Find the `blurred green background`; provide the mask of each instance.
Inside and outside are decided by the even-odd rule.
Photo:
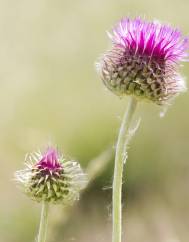
[[[66,154],[79,160],[83,167],[87,167],[88,162],[109,146],[114,146],[122,115],[127,104],[127,98],[121,100],[105,89],[95,70],[95,60],[111,45],[105,32],[110,29],[123,16],[143,16],[149,19],[158,19],[166,23],[170,23],[181,28],[186,35],[189,31],[189,0],[161,0],[157,1],[143,0],[79,0],[75,1],[55,0],[16,0],[0,0],[0,108],[1,112],[0,125],[0,160],[1,164],[0,175],[0,242],[26,242],[34,241],[39,221],[40,205],[32,202],[17,189],[13,180],[13,174],[15,170],[22,169],[25,153],[44,147],[49,143],[55,144]],[[141,125],[130,146],[126,172],[124,176],[124,229],[123,242],[187,242],[189,237],[189,192],[188,188],[189,180],[189,95],[187,93],[177,98],[163,119],[159,117],[160,108],[152,104],[144,103],[139,104],[136,116],[142,118]],[[68,212],[69,216],[66,219],[66,212],[61,206],[52,207],[50,217],[50,227],[47,241],[56,242],[76,241],[83,242],[109,242],[111,237],[111,186],[113,170],[113,160],[101,175],[92,183],[73,210]],[[182,70],[184,76],[189,76],[188,63]]]

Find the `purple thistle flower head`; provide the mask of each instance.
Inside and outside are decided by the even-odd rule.
[[[79,193],[81,189],[85,188],[87,182],[87,178],[85,174],[82,170],[79,164],[75,161],[71,161],[66,159],[61,155],[57,151],[55,148],[50,147],[42,155],[40,151],[33,153],[27,156],[26,161],[26,169],[16,172],[15,175],[16,180],[21,184],[24,189],[24,191],[28,196],[34,200],[39,202],[43,201],[47,202],[69,204],[75,200],[79,198]]]
[[[106,52],[98,64],[98,70],[105,85],[114,93],[121,96],[126,94],[152,101],[160,105],[165,104],[167,101],[186,89],[184,81],[178,72],[178,66],[179,62],[187,60],[188,56],[189,42],[189,38],[183,37],[180,31],[167,25],[162,25],[158,22],[147,22],[139,18],[132,19],[126,18],[120,21],[115,27],[112,34],[108,33],[112,41],[112,49]]]

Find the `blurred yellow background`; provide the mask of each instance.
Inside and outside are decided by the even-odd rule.
[[[33,242],[38,229],[40,206],[31,201],[17,189],[13,179],[14,170],[22,169],[25,154],[39,148],[43,149],[49,143],[55,144],[66,154],[79,160],[83,167],[87,167],[88,162],[99,154],[110,145],[114,146],[121,118],[127,103],[127,98],[121,100],[108,91],[101,82],[95,70],[95,62],[110,44],[105,31],[110,30],[117,21],[124,16],[143,16],[147,19],[157,19],[181,28],[186,35],[189,33],[189,0],[161,0],[157,1],[143,0],[80,0],[74,1],[56,0],[52,1],[46,0],[5,0],[0,0],[0,7],[0,158],[1,165],[0,174],[0,242]],[[126,172],[124,176],[125,185],[124,190],[124,231],[123,242],[187,242],[189,237],[189,192],[188,188],[189,180],[189,95],[186,93],[176,99],[163,119],[158,116],[161,109],[152,104],[140,103],[136,117],[142,117],[141,125],[130,146]],[[80,201],[65,222],[65,213],[60,206],[51,208],[48,242],[56,242],[78,241],[83,242],[109,242],[111,237],[111,186],[113,170],[113,160],[107,168],[91,185],[83,195]],[[184,76],[189,77],[188,63],[182,70]]]

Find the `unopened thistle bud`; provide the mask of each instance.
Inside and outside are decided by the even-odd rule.
[[[126,18],[121,20],[113,30],[113,34],[108,34],[112,41],[112,49],[105,53],[97,65],[97,68],[106,87],[119,96],[128,95],[133,95],[138,98],[141,98],[152,101],[159,105],[165,104],[168,101],[180,93],[186,90],[185,83],[178,71],[179,62],[185,60],[188,55],[187,51],[189,48],[189,38],[184,38],[179,30],[166,25],[162,25],[157,22],[147,22],[139,18],[132,19]]]
[[[66,160],[63,156],[59,155],[57,151],[53,148],[49,148],[43,155],[39,152],[28,155],[26,161],[26,169],[19,171],[15,173],[16,180],[22,185],[26,194],[32,199],[38,202],[44,202],[68,204],[79,198],[79,194],[80,190],[86,186],[87,179],[80,166],[76,161],[72,161]]]

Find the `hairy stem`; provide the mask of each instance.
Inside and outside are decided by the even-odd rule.
[[[118,138],[116,149],[115,162],[114,172],[113,187],[113,210],[112,214],[113,218],[113,227],[112,238],[112,242],[121,242],[122,232],[122,184],[123,168],[124,162],[126,159],[126,147],[129,140],[129,129],[132,119],[134,113],[136,109],[137,103],[136,99],[132,97],[131,97],[125,114],[123,118],[119,133]]]
[[[46,240],[47,227],[48,223],[48,218],[49,204],[47,202],[43,202],[42,205],[41,216],[40,223],[39,232],[37,240],[37,242],[45,242]]]

